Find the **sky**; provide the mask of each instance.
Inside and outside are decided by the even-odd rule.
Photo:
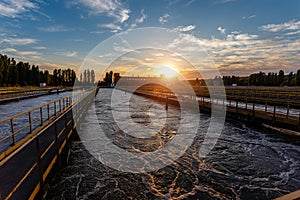
[[[39,0],[0,0],[0,53],[13,57],[18,61],[22,61],[37,65],[42,69],[52,70],[57,67],[78,69],[84,60],[97,45],[115,35],[138,28],[153,27],[166,28],[179,33],[174,44],[183,51],[197,51],[197,49],[204,49],[215,64],[221,75],[232,75],[245,76],[259,71],[270,72],[276,72],[282,69],[287,73],[300,69],[300,0],[294,0],[285,1],[279,0],[175,0],[171,1],[163,0],[75,0],[71,1],[65,0],[55,0],[51,1]],[[184,48],[180,45],[184,44]]]

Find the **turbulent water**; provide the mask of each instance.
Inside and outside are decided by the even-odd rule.
[[[210,119],[208,115],[191,112],[190,128],[195,127],[195,118],[200,118],[198,129],[192,144],[183,155],[167,166],[152,172],[136,173],[124,172],[108,167],[91,155],[87,149],[91,150],[85,137],[81,136],[82,141],[76,141],[72,143],[68,156],[68,163],[51,179],[46,195],[46,199],[272,199],[293,191],[300,189],[300,143],[299,138],[293,138],[272,133],[255,130],[235,121],[227,122],[217,143],[210,153],[204,158],[199,158],[199,151],[209,124]],[[129,152],[151,152],[162,148],[175,138],[178,128],[178,124],[185,113],[180,113],[177,108],[170,106],[166,115],[163,104],[137,96],[133,96],[117,90],[115,96],[121,102],[130,102],[127,110],[117,103],[110,107],[110,98],[112,90],[107,89],[99,92],[95,100],[95,105],[90,108],[83,123],[81,124],[80,129],[91,133],[99,131],[96,125],[100,124],[107,137],[112,143]],[[102,144],[92,143],[96,149],[101,148],[100,152],[114,153],[104,149],[108,146]],[[91,112],[96,112],[98,121],[93,118]],[[150,136],[137,138],[134,136],[145,136],[146,131]],[[119,116],[114,116],[112,111],[118,111]],[[117,119],[122,121],[118,125],[113,121]],[[130,117],[125,116],[129,111]]]

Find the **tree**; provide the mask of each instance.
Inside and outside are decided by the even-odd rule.
[[[26,73],[25,77],[26,77],[24,85],[27,85],[31,83],[31,72],[29,63],[27,62],[28,63],[24,63],[25,75]]]
[[[44,82],[48,85],[52,85],[56,86],[61,85],[67,85],[72,86],[76,78],[75,71],[70,69],[65,70],[59,69],[53,69],[53,75],[49,74],[49,71],[45,70],[46,71],[40,71],[38,66],[28,64],[30,63],[24,63],[20,61],[18,64],[14,58],[10,58],[5,55],[0,54],[0,85],[9,85],[7,86],[20,85],[22,86],[27,85],[39,85],[40,82]]]
[[[23,62],[19,62],[17,65],[17,69],[19,74],[19,77],[18,84],[22,86],[25,85],[26,81],[26,77],[27,79],[26,75],[27,71],[26,73],[26,69]]]
[[[93,69],[91,71],[91,83],[94,84],[95,82],[95,73]]]
[[[8,71],[8,81],[7,83],[12,86],[18,84],[18,72],[17,67],[15,63],[16,62],[12,62],[9,66]]]
[[[283,85],[284,81],[284,71],[282,70],[279,71],[278,80],[278,86],[279,86]]]
[[[296,85],[299,86],[300,86],[300,68],[298,71],[297,69],[296,80]]]
[[[53,86],[57,86],[58,84],[58,70],[56,69],[53,70],[52,82]]]
[[[32,84],[35,85],[39,85],[40,81],[40,77],[39,68],[38,66],[32,65],[31,73],[32,79]]]
[[[44,71],[45,83],[48,85],[52,85],[51,78],[48,70],[46,70]]]
[[[87,84],[90,84],[91,82],[90,70],[88,68],[87,70]]]
[[[87,81],[87,72],[85,68],[83,75],[83,83],[86,83]]]
[[[293,78],[294,77],[293,72],[290,72],[288,76],[288,78],[287,82],[288,86],[292,86],[291,85]]]

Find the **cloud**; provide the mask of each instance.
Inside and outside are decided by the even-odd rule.
[[[238,0],[217,0],[213,3],[218,4],[223,4],[236,1]]]
[[[53,70],[58,68],[59,67],[60,69],[61,66],[57,64],[45,62],[43,63],[41,63],[39,64],[40,68],[44,69],[42,70],[46,70],[50,71],[51,74]]]
[[[41,46],[37,46],[36,47],[32,47],[33,49],[40,50],[44,50],[48,48]]]
[[[286,35],[296,35],[300,34],[300,30],[296,30],[298,31],[294,31],[286,33]]]
[[[18,50],[14,48],[6,48],[0,51],[3,54],[10,55],[8,56],[13,57],[24,61],[35,60],[33,59],[39,60],[43,59],[38,55],[40,55],[39,52],[35,51],[24,51]]]
[[[38,6],[34,3],[29,0],[3,0],[0,4],[0,15],[7,17],[16,18],[21,17],[21,14],[38,8]]]
[[[227,37],[227,39],[231,41],[234,40],[243,41],[248,40],[252,40],[258,38],[258,35],[253,35],[245,33],[243,34],[237,34],[231,33],[233,34],[228,34]]]
[[[145,22],[144,21],[147,17],[148,16],[144,13],[144,9],[142,9],[140,13],[141,15],[141,17],[136,19],[135,22],[130,25],[130,28],[136,28],[138,24]]]
[[[102,31],[92,31],[89,33],[94,34],[102,34],[106,32]]]
[[[94,15],[101,14],[106,14],[111,17],[115,18],[118,22],[122,23],[128,20],[129,18],[129,16],[130,10],[126,8],[122,5],[121,1],[117,0],[77,0],[77,3],[82,4],[88,8],[90,13],[90,14]]]
[[[144,13],[144,9],[142,9],[140,13],[141,15],[141,17],[136,20],[136,23],[140,23],[144,22],[144,21],[147,17],[148,16]]]
[[[129,9],[125,9],[121,10],[120,22],[122,23],[129,19],[129,15],[130,11]]]
[[[77,56],[78,52],[72,51],[68,51],[66,52],[62,52],[58,54],[61,55],[68,57],[73,57]]]
[[[39,55],[39,53],[35,51],[18,51],[17,49],[11,48],[7,48],[3,50],[4,54],[9,53],[13,53],[15,55],[20,56],[35,55]]]
[[[255,18],[257,16],[255,15],[251,15],[249,16],[243,16],[242,19],[248,19]]]
[[[98,25],[98,27],[110,29],[112,33],[113,32],[115,33],[123,30],[122,29],[119,25],[118,25],[111,23],[109,24],[102,24]]]
[[[226,29],[221,27],[220,25],[217,30],[220,31],[221,34],[225,35],[226,33],[225,34]]]
[[[54,54],[67,57],[76,57],[78,54],[78,52],[74,51],[60,51],[62,52],[57,52]]]
[[[37,28],[41,31],[46,32],[63,32],[71,30],[69,29],[68,29],[62,26],[58,25],[53,25],[55,26],[43,27]]]
[[[7,48],[2,50],[4,51],[2,52],[17,52],[17,50],[13,48]]]
[[[193,60],[196,66],[200,66],[206,63],[199,55],[199,49],[205,49],[211,57],[222,74],[233,75],[248,75],[260,70],[279,71],[284,65],[286,70],[294,70],[300,61],[299,55],[300,49],[300,38],[294,38],[284,37],[285,35],[279,39],[267,37],[269,38],[259,37],[258,35],[234,31],[226,35],[226,37],[222,39],[212,37],[211,39],[200,38],[190,34],[183,33],[170,44],[168,45],[168,49],[173,52],[178,52],[188,60]]]
[[[184,5],[187,6],[188,6],[195,2],[197,0],[190,0]]]
[[[33,44],[37,42],[37,40],[32,38],[9,38],[7,39],[3,39],[2,41],[9,44],[13,46],[18,45],[24,45]]]
[[[162,24],[166,23],[167,21],[168,23],[168,18],[171,16],[167,13],[166,12],[163,16],[159,17],[159,22]]]
[[[23,56],[32,55],[39,55],[39,53],[35,51],[19,51],[18,54]]]
[[[278,24],[270,24],[264,25],[258,28],[264,31],[274,32],[285,31],[290,31],[299,30],[300,28],[300,21],[292,20],[284,23]]]
[[[194,25],[189,25],[187,26],[179,26],[173,29],[173,30],[181,32],[188,32],[193,30],[197,27]]]

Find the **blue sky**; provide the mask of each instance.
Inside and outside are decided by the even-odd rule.
[[[69,67],[77,69],[92,49],[101,42],[117,33],[135,28],[150,27],[162,27],[177,31],[182,34],[180,40],[189,41],[185,44],[197,48],[203,47],[211,57],[222,74],[247,75],[261,70],[266,72],[284,69],[286,73],[300,69],[300,0],[294,0],[285,1],[279,0],[178,0],[171,1],[161,0],[129,0],[125,1],[111,0],[76,0],[72,1],[62,0],[47,1],[41,0],[0,0],[0,53],[24,61],[28,61],[32,64],[38,64],[41,69],[48,69],[52,71],[54,67]]]

